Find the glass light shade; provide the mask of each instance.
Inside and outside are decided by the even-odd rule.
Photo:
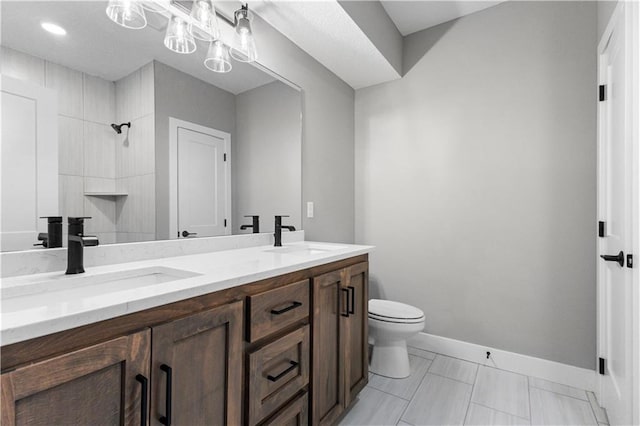
[[[233,47],[231,47],[231,56],[236,60],[242,62],[252,62],[257,60],[257,52],[254,38],[252,33],[251,24],[251,18],[248,10],[244,7],[236,11],[234,15],[236,23]]]
[[[114,22],[126,28],[135,29],[141,29],[146,27],[147,23],[144,11],[140,4],[132,0],[109,0],[106,10],[107,16]]]
[[[231,72],[232,66],[229,55],[229,48],[220,40],[215,40],[210,44],[204,64],[207,68],[214,72],[221,73]]]
[[[196,49],[196,44],[194,38],[188,30],[188,23],[181,18],[176,16],[172,16],[169,21],[164,41],[165,46],[176,53],[185,54],[193,53]]]
[[[213,0],[194,0],[192,6],[190,14],[191,18],[200,25],[189,24],[189,29],[192,35],[196,38],[205,41],[212,41],[217,40],[220,36],[220,32],[217,19],[215,12],[215,8]]]

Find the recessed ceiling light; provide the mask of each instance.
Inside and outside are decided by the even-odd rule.
[[[53,34],[58,35],[66,35],[66,32],[67,33],[65,29],[55,24],[48,22],[42,22],[41,25],[43,29]]]

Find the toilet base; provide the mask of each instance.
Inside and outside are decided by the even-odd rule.
[[[407,378],[410,374],[410,367],[408,354],[405,340],[389,342],[384,342],[376,338],[371,357],[370,372],[375,374],[391,378]]]

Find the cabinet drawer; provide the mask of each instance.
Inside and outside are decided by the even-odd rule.
[[[248,342],[254,342],[300,320],[309,316],[309,280],[304,280],[255,295],[247,297],[247,310],[249,317],[247,321],[248,326],[247,335]]]
[[[307,426],[309,421],[308,408],[308,393],[305,392],[293,400],[272,417],[262,424],[262,426]]]
[[[275,411],[307,385],[309,380],[309,365],[310,361],[309,344],[310,340],[309,326],[305,325],[248,355],[249,364],[248,369],[248,423],[253,426],[257,424]]]

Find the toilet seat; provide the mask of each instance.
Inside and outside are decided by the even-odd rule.
[[[423,322],[425,318],[424,314],[421,310],[410,305],[398,302],[386,300],[372,299],[368,302],[369,312],[368,318],[383,322],[414,324]]]

